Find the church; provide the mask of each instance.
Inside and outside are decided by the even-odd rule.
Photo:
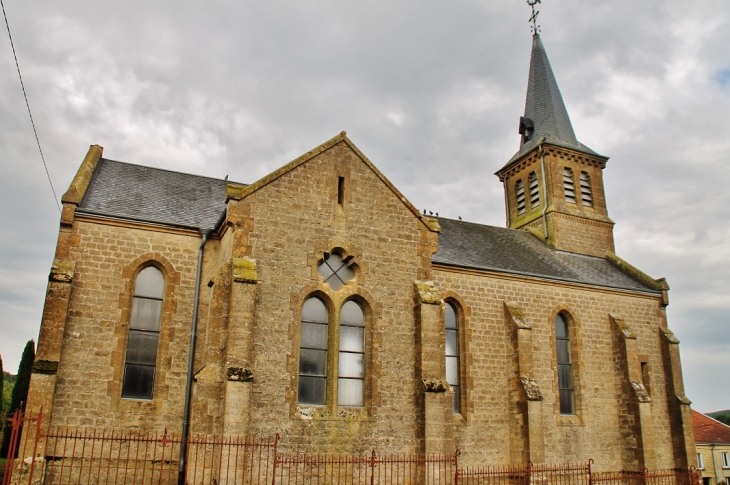
[[[504,188],[508,228],[429,216],[416,209],[343,132],[250,185],[104,159],[101,146],[91,145],[64,197],[56,254],[50,274],[27,409],[43,409],[44,425],[90,428],[166,429],[223,435],[281,436],[281,447],[293,451],[363,453],[375,448],[384,453],[446,453],[458,449],[465,464],[576,463],[592,459],[603,470],[671,469],[695,465],[691,405],[684,393],[678,343],[667,324],[668,283],[651,277],[616,255],[602,177],[609,158],[578,142],[539,33],[533,39],[525,111],[519,119],[520,148],[496,173]]]

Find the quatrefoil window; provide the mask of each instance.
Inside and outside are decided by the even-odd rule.
[[[324,282],[328,283],[332,290],[337,291],[350,280],[354,278],[355,274],[349,257],[344,259],[338,254],[334,253],[330,254],[326,253],[324,259],[317,269],[318,274],[323,278]]]

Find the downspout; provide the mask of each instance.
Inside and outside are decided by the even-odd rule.
[[[211,231],[208,229],[200,229],[202,240],[198,253],[198,260],[194,299],[192,323],[190,338],[190,345],[185,396],[184,414],[183,418],[180,453],[179,464],[178,485],[184,485],[186,478],[186,468],[190,415],[191,393],[193,378],[193,368],[195,351],[200,290],[200,286],[202,275],[203,251]]]
[[[511,227],[510,215],[510,211],[508,201],[508,187],[506,179],[507,178],[503,179],[504,191],[504,198],[506,214],[506,226],[507,228]]]
[[[540,158],[541,173],[543,196],[543,209],[541,214],[543,226],[543,232],[545,236],[545,241],[549,240],[548,235],[546,219],[546,211],[548,206],[545,174],[544,159],[544,152],[542,146],[545,140],[544,135],[543,137],[538,145],[538,151]]]

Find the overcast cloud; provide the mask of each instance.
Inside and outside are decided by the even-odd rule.
[[[451,217],[504,226],[503,187],[493,174],[515,153],[519,145],[518,120],[523,111],[531,42],[528,7],[522,0],[450,0],[397,0],[366,2],[310,1],[126,2],[4,0],[29,99],[57,195],[64,193],[90,144],[101,144],[107,158],[250,183],[343,130],[414,205]],[[610,159],[604,175],[609,211],[614,221],[617,253],[654,277],[666,276],[670,285],[669,324],[680,339],[687,394],[700,412],[730,408],[730,225],[726,219],[730,205],[730,144],[727,115],[730,110],[730,3],[725,0],[607,1],[544,0],[539,17],[543,39],[579,140]],[[39,157],[16,72],[9,41],[3,29],[0,38],[0,211],[3,229],[0,235],[0,349],[6,369],[15,372],[25,341],[37,338],[47,279],[57,238],[59,215]]]

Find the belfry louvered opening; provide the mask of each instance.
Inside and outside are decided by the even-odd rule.
[[[526,211],[526,201],[524,184],[521,179],[516,182],[515,190],[517,205],[518,215],[524,214]]]
[[[530,198],[531,208],[535,208],[539,206],[540,202],[539,189],[538,180],[535,172],[534,171],[529,174],[529,184]]]
[[[563,171],[563,175],[564,189],[565,197],[567,202],[575,204],[576,200],[574,182],[573,173],[572,169],[566,166]]]
[[[580,175],[581,196],[582,200],[582,204],[585,206],[591,207],[593,206],[592,193],[590,181],[590,177],[588,173],[583,170]]]

